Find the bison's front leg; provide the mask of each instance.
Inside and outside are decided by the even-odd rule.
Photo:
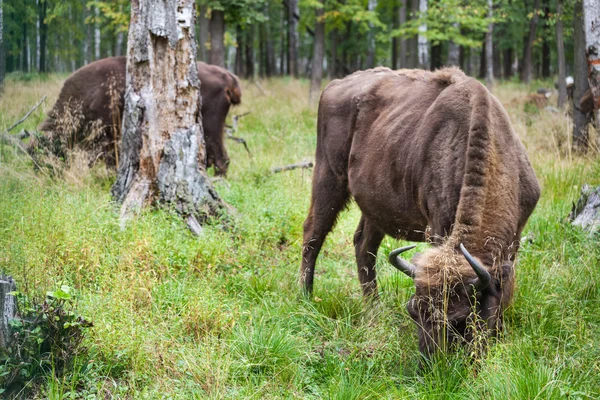
[[[376,227],[363,215],[354,236],[354,241],[359,280],[365,297],[373,297],[378,295],[377,291],[376,272],[375,268],[377,253],[379,247],[384,237],[384,233]]]

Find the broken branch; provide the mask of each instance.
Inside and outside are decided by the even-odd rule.
[[[10,127],[4,132],[7,133],[25,121],[40,105],[44,102],[47,97],[46,94],[25,116]]]
[[[306,169],[311,168],[315,165],[312,161],[308,161],[306,162],[305,162],[294,164],[279,167],[275,167],[270,170],[274,173],[277,173],[285,171],[288,171],[296,169]]]

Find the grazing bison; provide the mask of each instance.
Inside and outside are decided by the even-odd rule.
[[[407,305],[409,313],[417,324],[420,350],[427,355],[453,344],[470,342],[475,331],[470,328],[485,324],[487,333],[493,335],[501,325],[503,310],[512,298],[514,283],[514,265],[521,233],[539,198],[540,187],[521,143],[511,126],[508,116],[499,101],[481,84],[455,68],[433,71],[376,69],[356,73],[330,83],[321,96],[318,115],[316,159],[310,208],[304,227],[304,236],[300,282],[306,292],[312,293],[315,263],[325,238],[332,228],[339,213],[352,197],[360,208],[362,216],[354,237],[359,279],[365,296],[377,295],[375,263],[377,251],[385,235],[404,240],[433,243],[433,247],[409,262],[398,256],[412,246],[393,251],[389,258],[394,266],[415,280],[416,292]]]
[[[73,125],[72,120],[80,120],[75,124],[78,130],[82,131],[95,121],[99,121],[102,134],[94,140],[100,143],[109,165],[114,165],[115,141],[119,134],[125,85],[126,57],[113,57],[96,61],[81,68],[66,80],[56,103],[46,119],[40,126],[40,131],[51,132],[61,128],[61,124]],[[225,120],[231,105],[241,104],[241,90],[238,78],[233,74],[220,67],[198,62],[197,67],[201,83],[203,127],[205,135],[207,159],[207,167],[214,166],[217,174],[225,175],[228,168],[229,160],[224,143],[224,134]],[[84,140],[85,133],[78,132],[78,141]],[[71,114],[69,118],[65,121],[64,114]],[[116,133],[113,127],[117,128]]]

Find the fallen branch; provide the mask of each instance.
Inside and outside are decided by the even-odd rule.
[[[252,154],[250,151],[246,142],[243,138],[234,136],[232,135],[237,131],[239,124],[239,120],[244,117],[250,114],[251,110],[243,114],[233,116],[233,125],[231,126],[227,125],[226,128],[227,138],[239,143],[243,144],[245,148],[248,153],[250,158],[252,158]]]
[[[47,97],[46,94],[36,105],[36,106],[31,109],[22,119],[18,121],[5,131],[5,133],[7,133],[25,121],[40,105],[44,102]]]
[[[315,165],[312,161],[308,161],[306,162],[305,162],[272,168],[272,173],[276,173],[293,170],[296,169],[306,169],[311,168]]]

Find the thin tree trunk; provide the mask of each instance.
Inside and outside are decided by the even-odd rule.
[[[400,51],[399,68],[407,68],[407,62],[408,42],[405,37],[400,37]],[[407,19],[407,0],[401,0],[401,3],[399,11],[399,25],[402,26],[406,23]]]
[[[513,54],[513,50],[512,48],[508,48],[503,51],[503,75],[504,79],[508,79],[512,77],[512,70]]]
[[[92,28],[91,24],[86,23],[88,15],[91,10],[86,6],[84,6],[84,12],[83,10],[84,20],[84,25],[85,29],[86,37],[84,41],[84,63],[85,65],[89,64],[91,59],[90,44],[92,41]]]
[[[299,15],[299,7],[298,0],[289,0],[288,17],[288,42],[289,49],[288,70],[289,74],[294,76],[295,78],[299,78],[299,64],[298,66],[299,48],[298,25],[295,15]]]
[[[493,0],[488,0],[488,12],[487,16],[489,21],[488,25],[488,29],[486,35],[485,43],[486,63],[486,86],[491,90],[494,85],[494,70],[493,47],[493,24],[492,20],[493,14]]]
[[[430,69],[433,70],[437,69],[442,67],[442,46],[440,42],[439,44],[431,46],[431,54]]]
[[[330,33],[330,56],[328,64],[328,76],[330,80],[334,79],[338,77],[337,70],[338,72],[337,63],[338,65],[337,54],[337,31],[333,28]]]
[[[199,24],[199,40],[198,44],[199,52],[199,59],[205,62],[209,62],[210,58],[209,51],[207,45],[210,36],[209,27],[210,22],[206,16],[207,9],[207,5],[200,5],[199,10],[200,15],[198,16]]]
[[[39,72],[40,70],[40,22],[39,18],[36,18],[36,53],[35,66],[37,71]],[[39,10],[39,4],[40,0],[36,0],[36,10]],[[84,9],[85,11],[85,6]]]
[[[368,25],[369,27],[367,37],[368,44],[367,57],[366,63],[368,68],[373,68],[375,65],[375,54],[376,48],[374,27],[370,21]],[[368,12],[374,13],[377,6],[377,0],[368,0]]]
[[[241,77],[245,76],[245,72],[244,68],[245,64],[244,62],[245,42],[243,32],[239,24],[236,28],[236,38],[237,46],[236,50],[235,67],[235,74]]]
[[[448,44],[448,59],[446,65],[451,66],[458,66],[460,65],[459,61],[460,55],[460,46],[453,41],[451,40]],[[458,23],[454,23],[454,28],[458,30]]]
[[[398,51],[399,39],[398,35],[392,38],[391,49],[391,70],[398,70],[399,56]],[[398,5],[395,0],[392,7],[392,29],[398,29],[400,22],[400,14]]]
[[[589,67],[588,80],[594,102],[594,112],[598,112],[600,104],[600,3],[596,0],[583,0],[584,6],[584,17],[585,45],[587,56],[587,60]],[[597,127],[600,127],[600,112],[596,117]]]
[[[246,79],[254,79],[254,66],[255,62],[254,57],[254,31],[255,25],[250,25],[246,27],[245,55],[246,67]]]
[[[541,76],[544,78],[550,78],[551,56],[549,32],[550,27],[548,22],[550,17],[550,9],[549,0],[544,0],[544,31],[542,37],[543,41],[542,46],[542,51]]]
[[[210,63],[224,68],[225,66],[224,34],[225,33],[224,12],[217,10],[212,10],[210,22],[211,51],[210,54]]]
[[[282,77],[286,74],[286,66],[287,56],[290,50],[286,46],[286,32],[288,32],[286,28],[286,21],[290,14],[285,12],[285,8],[282,8],[281,28],[280,47],[280,64],[279,73]]]
[[[418,36],[414,36],[408,40],[408,50],[409,54],[407,62],[407,68],[418,68],[419,64],[418,51],[419,53],[418,40]],[[413,19],[418,18],[420,0],[411,0],[411,18]]]
[[[429,45],[427,37],[425,35],[427,31],[427,24],[421,24],[418,29],[419,33],[418,38],[418,56],[419,68],[424,69],[429,69],[430,65],[429,54]],[[428,0],[419,0],[419,11],[421,15],[426,14],[428,7]]]
[[[112,189],[112,194],[117,201],[122,203],[121,219],[122,224],[145,205],[158,202],[176,210],[184,217],[192,230],[199,235],[201,228],[198,222],[222,208],[223,204],[212,187],[205,170],[206,153],[202,125],[200,82],[196,73],[195,12],[194,0],[133,0],[131,6],[131,26],[128,45],[127,80],[121,150],[121,161],[116,182]]]
[[[259,46],[259,76],[263,79],[266,75],[267,64],[266,51],[266,43],[267,39],[265,31],[265,23],[258,25],[259,33],[259,38],[258,42]]]
[[[94,24],[94,52],[95,60],[101,59],[101,41],[100,18],[100,11],[98,7],[94,7],[94,13],[95,17]]]
[[[4,86],[5,70],[5,66],[6,62],[5,61],[4,40],[4,36],[3,13],[3,0],[0,0],[0,92],[2,91]]]
[[[580,100],[589,88],[588,77],[588,68],[586,56],[586,49],[582,3],[583,2],[575,2],[573,23],[574,25],[574,74],[573,115],[574,122],[573,133],[573,150],[580,152],[586,151],[588,147],[589,133],[588,126],[589,124],[588,115],[581,112],[579,106]]]
[[[558,108],[563,108],[567,100],[566,79],[566,63],[564,47],[563,20],[563,5],[562,0],[557,0],[557,13],[556,30],[557,46],[558,68]]]
[[[47,1],[40,1],[38,11],[38,17],[40,25],[40,63],[39,72],[43,73],[47,72],[47,63],[46,59],[47,53],[47,39],[48,27],[45,20],[47,12]]]
[[[312,105],[317,101],[320,95],[323,71],[324,48],[325,24],[322,18],[324,14],[324,10],[322,7],[316,9],[316,19],[314,41],[311,75],[311,82],[309,94],[309,101]],[[323,0],[321,0],[321,4],[323,4]]]
[[[30,72],[29,67],[30,56],[29,49],[29,45],[27,28],[27,24],[25,21],[23,24],[23,41],[22,54],[23,58],[22,71],[25,72]]]
[[[529,32],[528,37],[526,41],[524,46],[523,61],[521,75],[521,80],[527,84],[531,81],[532,75],[532,56],[533,44],[535,40],[536,36],[536,31],[537,25],[539,18],[538,12],[539,10],[540,0],[535,0],[533,10],[533,17],[530,22]]]
[[[266,57],[265,74],[268,79],[273,76],[275,72],[275,58],[273,40],[274,40],[271,34],[272,30],[271,21],[268,20],[265,24]],[[269,10],[268,5],[265,5],[264,11],[265,15],[269,15]]]

